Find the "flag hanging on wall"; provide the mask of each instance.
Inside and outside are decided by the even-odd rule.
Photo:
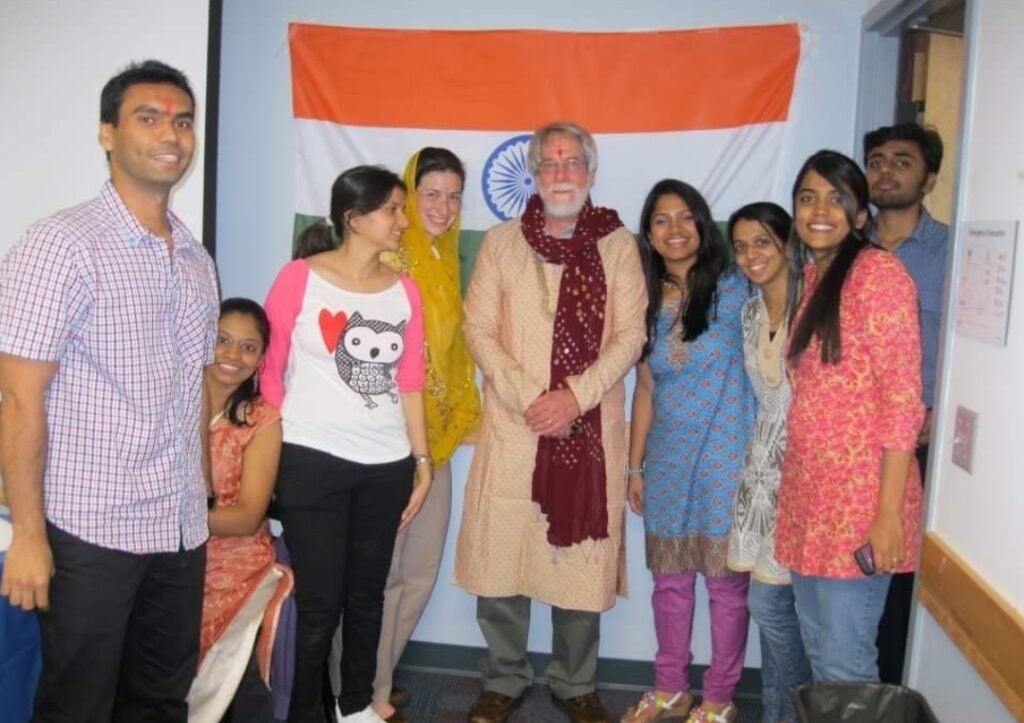
[[[600,162],[592,194],[595,204],[616,208],[626,225],[636,231],[642,201],[653,183],[665,177],[679,178],[701,189],[719,220],[749,201],[773,199],[790,181],[778,177],[800,56],[800,27],[790,24],[650,32],[563,32],[524,30],[454,31],[358,28],[296,24],[289,25],[297,168],[296,229],[328,212],[330,185],[342,170],[361,163],[383,164],[400,175],[411,153],[426,145],[447,147],[463,160],[467,171],[462,220],[464,255],[470,260],[484,230],[520,213],[533,188],[525,157],[530,132],[551,120],[571,120],[588,129],[595,137]]]

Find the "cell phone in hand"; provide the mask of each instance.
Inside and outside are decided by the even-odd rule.
[[[855,560],[862,573],[866,576],[874,575],[876,571],[873,559],[873,550],[870,543],[867,543],[855,550],[854,555]]]

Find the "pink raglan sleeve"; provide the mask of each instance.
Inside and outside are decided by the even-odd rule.
[[[425,362],[424,324],[421,295],[416,283],[407,275],[401,275],[401,280],[411,307],[410,319],[406,326],[404,338],[405,349],[397,370],[396,381],[399,391],[404,393],[422,391],[424,386]]]
[[[270,342],[264,360],[263,369],[260,376],[260,388],[262,396],[276,407],[280,408],[284,397],[284,375],[290,351],[291,340],[297,317],[300,312],[308,278],[309,267],[305,261],[297,260],[289,263],[282,268],[268,292],[264,306],[270,322]]]

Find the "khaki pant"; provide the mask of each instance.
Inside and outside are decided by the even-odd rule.
[[[518,698],[533,681],[533,669],[527,656],[527,644],[532,600],[524,595],[497,598],[477,597],[477,618],[488,647],[488,657],[482,661],[483,687],[487,690]],[[562,699],[569,699],[595,691],[600,629],[600,613],[565,609],[552,606],[552,659],[544,671],[551,693]]]

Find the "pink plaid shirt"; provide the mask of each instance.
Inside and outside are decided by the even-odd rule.
[[[201,468],[200,421],[203,366],[212,361],[218,314],[217,279],[212,260],[177,217],[168,213],[175,247],[170,255],[164,240],[146,231],[129,211],[109,181],[98,198],[33,224],[0,265],[0,352],[29,359],[60,362],[46,400],[49,438],[44,487],[46,518],[60,529],[96,545],[139,554],[196,548],[208,537],[205,486]]]

